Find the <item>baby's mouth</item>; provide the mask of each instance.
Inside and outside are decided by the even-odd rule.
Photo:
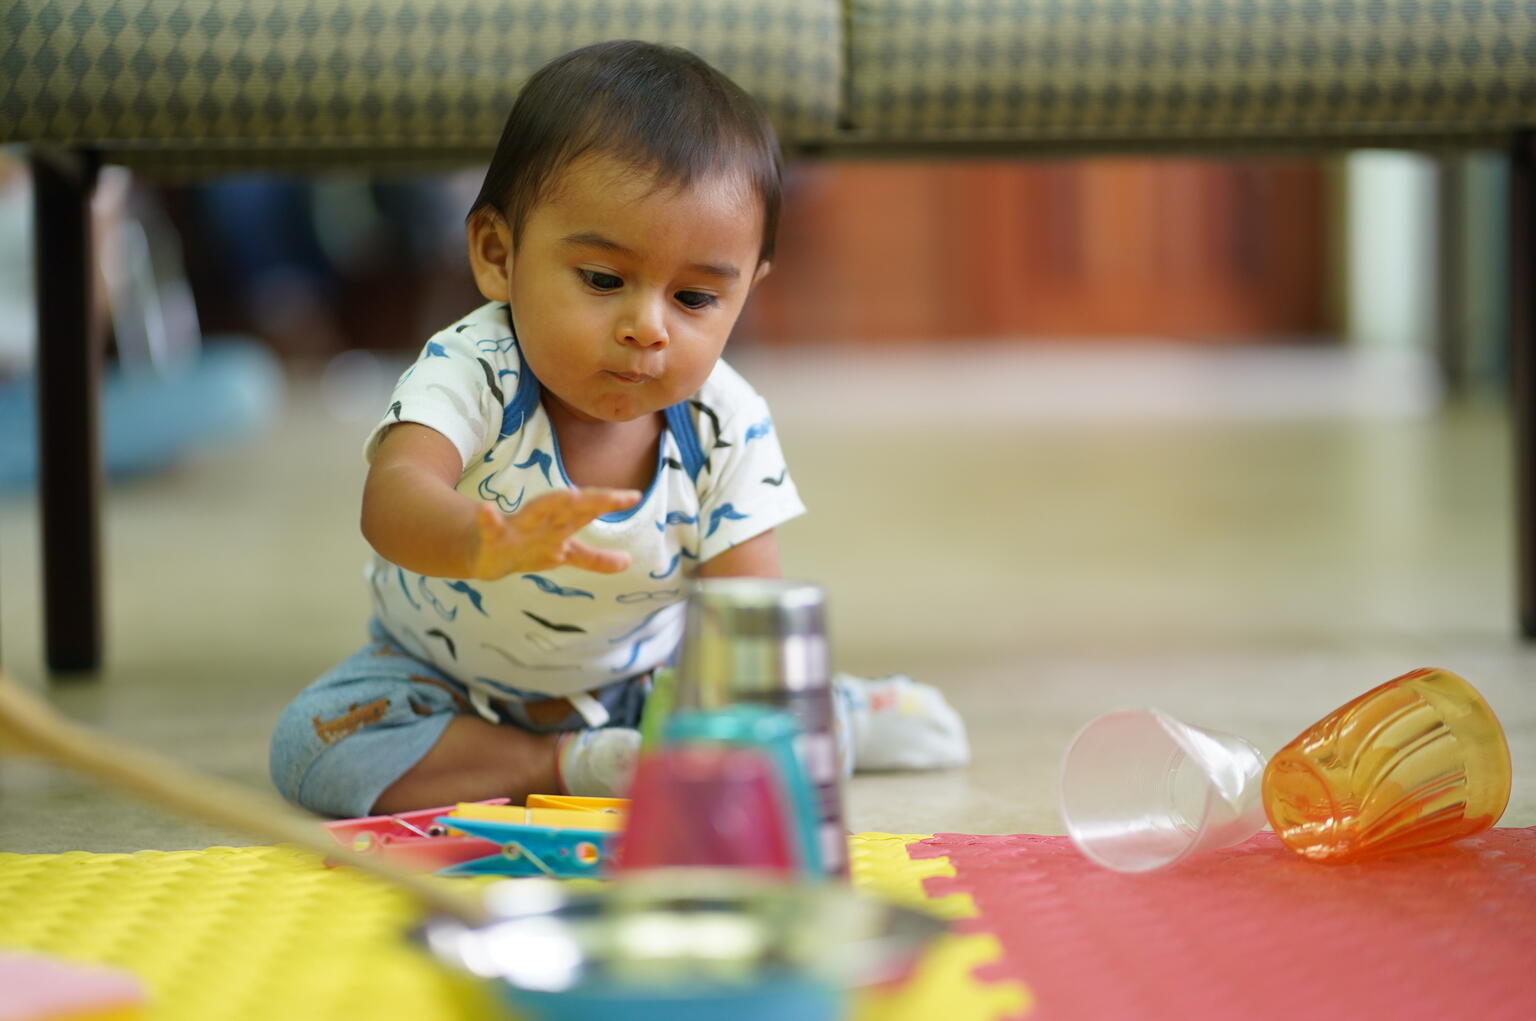
[[[608,374],[623,382],[635,384],[639,384],[653,381],[656,377],[644,373],[623,372],[612,370],[607,370]]]

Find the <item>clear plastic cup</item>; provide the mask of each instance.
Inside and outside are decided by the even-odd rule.
[[[1155,709],[1116,711],[1094,719],[1078,732],[1066,749],[1061,765],[1060,810],[1071,839],[1088,858],[1105,867],[1126,873],[1160,869],[1197,853],[1237,844],[1264,827],[1265,815],[1259,792],[1266,759],[1255,746],[1240,737],[1190,726]]]

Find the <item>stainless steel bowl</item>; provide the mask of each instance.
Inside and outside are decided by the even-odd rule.
[[[485,902],[495,921],[476,928],[454,919],[433,919],[417,935],[436,958],[501,985],[502,993],[519,1008],[547,1017],[584,1017],[588,1006],[641,1008],[660,1017],[684,1017],[691,1003],[718,1011],[724,996],[737,1019],[754,1014],[752,1007],[799,990],[820,990],[835,998],[853,988],[903,979],[926,945],[944,930],[944,922],[919,912],[866,898],[835,882],[791,882],[742,870],[671,868],[630,874],[600,887],[580,887],[544,879],[510,880],[485,887]]]

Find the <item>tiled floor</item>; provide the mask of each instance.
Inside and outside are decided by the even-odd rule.
[[[1058,759],[1070,733],[1095,714],[1124,705],[1156,705],[1192,722],[1244,734],[1268,751],[1353,694],[1417,665],[1454,668],[1483,689],[1506,724],[1517,780],[1505,825],[1536,825],[1536,653],[1513,636],[1508,429],[1499,408],[1467,407],[1424,413],[1432,394],[1412,363],[1361,362],[1325,352],[1195,353],[1148,348],[1082,355],[993,349],[874,356],[745,352],[737,361],[775,403],[780,432],[811,515],[781,530],[788,571],[828,588],[838,665],[856,673],[906,672],[943,686],[970,723],[975,762],[967,771],[856,778],[847,802],[852,827],[901,832],[1061,832],[1054,801]],[[316,381],[297,380],[281,423],[266,437],[111,493],[107,520],[109,651],[101,681],[55,685],[51,694],[70,715],[226,776],[264,787],[266,733],[286,697],[361,641],[365,601],[356,521],[363,423],[329,419]],[[0,851],[200,847],[242,836],[176,820],[39,764],[0,760]],[[29,497],[0,502],[0,637],[10,673],[40,686],[35,510]]]

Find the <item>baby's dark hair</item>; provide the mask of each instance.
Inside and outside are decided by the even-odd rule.
[[[530,213],[567,166],[584,155],[600,154],[615,157],[654,174],[657,183],[686,187],[695,181],[718,172],[740,172],[762,201],[764,216],[760,260],[772,259],[781,199],[781,161],[774,129],[758,105],[736,84],[686,49],[630,40],[599,43],[576,49],[548,63],[531,76],[514,103],[470,216],[489,206],[507,218],[515,247]]]

